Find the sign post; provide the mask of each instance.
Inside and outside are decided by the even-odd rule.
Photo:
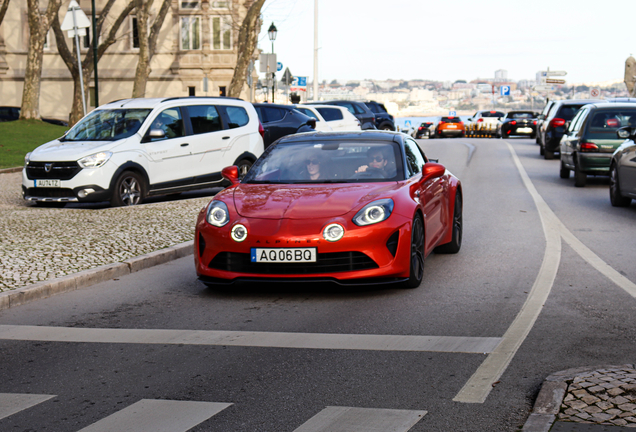
[[[90,22],[88,18],[75,0],[71,0],[67,13],[61,26],[61,31],[67,31],[69,37],[75,37],[76,52],[78,65],[83,111],[84,117],[86,114],[86,102],[84,89],[82,67],[81,63],[80,50],[79,36],[86,36],[86,31],[85,29],[90,27]]]

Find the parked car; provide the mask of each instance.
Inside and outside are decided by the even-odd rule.
[[[462,189],[460,181],[441,165],[429,161],[412,138],[397,132],[368,131],[364,132],[320,133],[287,136],[268,148],[245,178],[239,180],[236,167],[228,167],[222,172],[233,185],[218,194],[198,215],[195,236],[195,268],[199,279],[206,284],[227,284],[246,279],[277,280],[319,280],[347,284],[401,283],[410,289],[419,286],[423,278],[424,260],[431,252],[458,253],[462,239]]]
[[[636,127],[623,127],[616,132],[619,139],[624,140],[623,144],[619,146],[613,154],[610,163],[610,201],[613,206],[618,207],[625,207],[630,205],[632,199],[636,199]]]
[[[555,101],[551,100],[548,100],[542,111],[537,118],[537,122],[535,140],[537,144],[541,144],[539,138],[541,134],[544,129],[545,120],[552,106],[554,105]]]
[[[419,139],[424,137],[429,138],[435,135],[435,122],[422,122],[418,128],[414,130],[413,135],[414,138]]]
[[[555,153],[559,151],[559,145],[562,137],[565,132],[565,124],[574,118],[578,110],[583,106],[590,103],[603,102],[595,100],[559,100],[554,103],[550,109],[548,114],[544,120],[539,135],[540,154],[546,159],[554,159]]]
[[[465,137],[465,128],[464,124],[459,117],[451,116],[446,117],[442,117],[438,123],[435,130],[435,137],[446,137],[450,136],[455,137]]]
[[[20,107],[0,106],[0,122],[14,121],[19,119],[21,109]],[[41,118],[41,120],[48,123],[57,125],[62,126],[68,126],[68,122],[56,119],[46,118]]]
[[[314,116],[320,120],[316,129],[318,131],[350,131],[361,130],[360,121],[344,107],[332,105],[294,105],[295,108],[302,113],[310,116]],[[324,122],[324,127],[319,124]],[[324,129],[325,127],[329,129]]]
[[[176,98],[126,99],[100,106],[86,116],[62,137],[41,146],[26,155],[22,178],[23,199],[39,203],[97,202],[108,201],[114,206],[140,204],[147,196],[179,193],[188,190],[221,186],[224,181],[221,175],[221,169],[229,164],[237,165],[240,175],[244,175],[264,150],[262,132],[255,109],[250,103],[234,98]]]
[[[505,113],[499,111],[493,110],[482,110],[475,112],[472,117],[468,118],[468,122],[476,125],[479,124],[488,124],[493,126],[492,129],[494,130],[496,125],[499,120],[505,116]]]
[[[510,111],[502,118],[498,125],[496,135],[497,137],[501,138],[513,135],[523,135],[530,136],[530,138],[535,138],[536,134],[537,117],[537,113],[530,111]]]
[[[264,146],[266,148],[278,139],[284,136],[297,133],[301,127],[307,125],[308,121],[311,117],[304,114],[298,111],[291,105],[282,105],[266,103],[255,103],[254,106],[264,130]]]
[[[625,141],[617,136],[617,130],[625,126],[636,126],[636,105],[629,103],[598,103],[583,106],[578,112],[572,121],[566,123],[566,130],[560,142],[560,157],[561,161],[560,178],[569,178],[570,172],[574,170],[575,186],[582,187],[586,184],[587,175],[609,176],[612,154]]]
[[[383,104],[373,101],[365,101],[364,103],[371,111],[375,116],[375,124],[376,128],[380,130],[384,130],[395,131],[396,129],[393,116],[389,114],[386,108]]]
[[[335,105],[347,108],[360,122],[362,130],[376,129],[375,122],[375,116],[371,110],[362,102],[341,100],[333,100],[331,101],[309,102],[306,105]]]

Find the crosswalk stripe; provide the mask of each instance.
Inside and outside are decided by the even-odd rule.
[[[10,416],[21,411],[32,407],[56,396],[54,395],[24,394],[0,393],[0,419]]]
[[[406,410],[378,409],[346,407],[335,407],[331,406],[326,408],[295,430],[294,432],[406,432],[414,426],[428,411]]]
[[[111,432],[115,431],[138,432],[184,432],[203,422],[231,405],[227,403],[189,401],[155,400],[143,399],[83,429],[78,432]]]
[[[29,340],[63,342],[160,344],[207,345],[286,348],[329,349],[356,350],[399,351],[473,353],[483,354],[492,352],[502,340],[498,337],[421,336],[405,335],[326,334],[310,333],[259,332],[225,331],[191,330],[135,329],[114,329],[5,325],[0,325],[0,339],[11,340]]]

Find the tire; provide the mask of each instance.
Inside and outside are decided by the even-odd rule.
[[[141,175],[132,171],[125,171],[117,179],[110,202],[113,207],[137,205],[142,203],[146,196],[146,186],[145,181]]]
[[[531,134],[530,137],[530,139],[535,139],[536,141],[536,134]]]
[[[555,153],[554,151],[550,151],[546,149],[544,149],[544,158],[547,160],[553,160],[555,157]]]
[[[617,207],[626,207],[630,205],[632,199],[628,197],[623,197],[621,194],[617,168],[615,164],[612,164],[610,170],[610,199],[612,206]]]
[[[544,156],[545,152],[544,148],[542,144],[538,144],[540,145],[540,155],[543,156]]]
[[[450,254],[457,254],[461,248],[463,231],[463,222],[462,199],[461,193],[457,190],[455,199],[453,217],[452,234],[452,238],[451,242],[439,246],[435,249],[435,253]]]
[[[566,168],[563,162],[564,161],[561,161],[560,176],[560,178],[564,179],[568,179],[570,176],[570,169]]]
[[[253,163],[251,160],[247,159],[242,159],[235,163],[235,164],[238,168],[239,176],[239,180],[242,180],[252,167]]]
[[[418,213],[413,220],[411,232],[410,265],[409,279],[403,283],[403,287],[411,289],[419,287],[423,279],[424,269],[424,229],[421,216]]]
[[[577,187],[584,187],[586,184],[587,176],[585,173],[581,172],[579,168],[578,169],[578,164],[575,164],[574,175],[575,183],[573,184]]]

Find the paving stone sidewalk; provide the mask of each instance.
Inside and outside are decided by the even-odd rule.
[[[116,208],[45,208],[23,201],[21,194],[21,173],[0,173],[0,292],[17,289],[31,284],[118,262],[192,240],[194,236],[195,219],[202,207],[210,201],[211,196],[147,204],[139,206]]]

